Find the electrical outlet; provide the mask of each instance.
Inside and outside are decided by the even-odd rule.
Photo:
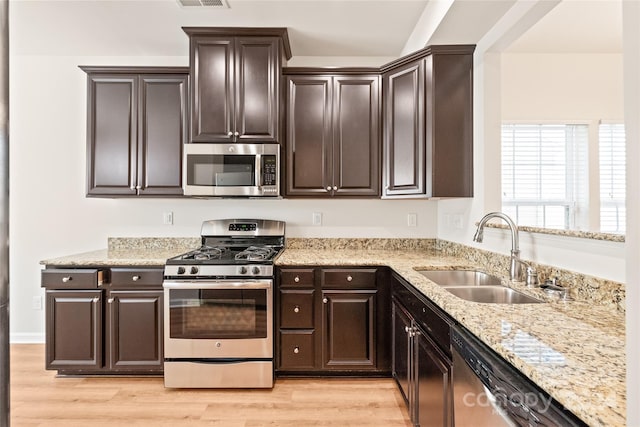
[[[453,217],[453,224],[456,229],[462,229],[463,227],[463,215],[461,214],[455,214]]]
[[[312,215],[312,224],[315,226],[321,226],[322,224],[322,213],[320,212],[314,212]]]
[[[172,225],[173,223],[173,212],[164,212],[163,215],[163,223],[166,225]]]
[[[40,296],[33,296],[32,299],[32,309],[35,310],[42,310],[43,305],[42,302],[42,297]]]
[[[407,216],[407,226],[410,227],[416,227],[417,225],[417,214],[415,213],[409,213]]]

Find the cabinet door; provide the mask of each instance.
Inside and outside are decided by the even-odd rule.
[[[375,344],[376,324],[376,291],[365,290],[341,291],[323,291],[323,360],[323,368],[330,370],[338,369],[371,370],[376,368],[376,348]]]
[[[233,75],[233,38],[216,38],[192,36],[190,61],[191,73],[191,142],[228,142],[233,140],[234,104]]]
[[[385,126],[384,135],[384,196],[425,194],[425,129],[424,106],[425,99],[424,86],[424,60],[419,60],[396,71],[391,71],[385,74],[383,83],[384,93],[384,122]]]
[[[163,371],[163,291],[110,291],[107,298],[107,365],[110,370]]]
[[[452,379],[451,362],[440,352],[435,344],[421,329],[416,328],[414,348],[417,393],[416,400],[417,424],[423,427],[452,427],[452,392],[451,388]]]
[[[411,321],[409,317],[399,304],[394,300],[392,303],[392,344],[393,351],[392,358],[392,374],[398,384],[405,401],[408,405],[410,394],[409,383],[410,350],[409,339],[409,331],[411,327]]]
[[[119,75],[95,74],[88,77],[87,169],[87,195],[135,195],[137,182],[136,145],[137,123],[137,75]]]
[[[379,116],[380,112],[379,97],[379,76],[334,76],[333,119],[333,184],[336,188],[333,194],[348,196],[379,196],[380,177],[379,173],[380,167],[379,161],[380,141]]]
[[[182,147],[187,139],[186,119],[187,105],[187,75],[142,75],[140,79],[139,137],[138,152],[138,175],[139,195],[182,195]]]
[[[235,118],[234,133],[238,132],[237,140],[242,140],[262,142],[279,142],[279,90],[280,68],[279,39],[266,37],[238,37],[235,44]]]
[[[102,291],[82,291],[48,290],[46,294],[46,368],[61,370],[69,369],[80,370],[96,370],[101,369],[103,364],[102,307]]]
[[[332,92],[331,77],[321,76],[287,76],[288,93],[287,112],[287,118],[286,195],[291,196],[329,196],[332,183],[331,169],[332,159],[331,104]]]

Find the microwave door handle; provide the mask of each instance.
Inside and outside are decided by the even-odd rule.
[[[262,188],[264,184],[263,182],[262,169],[262,163],[261,154],[256,154],[256,164],[255,168],[256,172],[256,178],[258,188]]]

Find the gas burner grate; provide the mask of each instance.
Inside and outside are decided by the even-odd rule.
[[[267,260],[273,255],[275,251],[273,248],[264,246],[264,247],[251,246],[246,249],[240,252],[235,255],[235,259],[238,260],[256,261]]]
[[[183,256],[182,260],[183,259],[203,260],[220,259],[223,255],[228,249],[224,246],[204,246],[187,254]]]

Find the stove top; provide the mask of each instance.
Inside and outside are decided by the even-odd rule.
[[[175,278],[238,277],[248,276],[257,277],[273,276],[273,261],[284,247],[284,222],[268,220],[256,220],[243,219],[239,220],[215,220],[205,221],[202,226],[202,247],[166,260],[165,278]]]

